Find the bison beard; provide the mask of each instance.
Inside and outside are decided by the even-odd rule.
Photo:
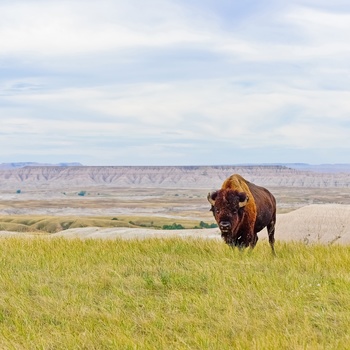
[[[265,227],[267,227],[271,248],[274,254],[274,237],[276,217],[276,202],[274,196],[266,189],[249,182],[239,175],[235,174],[228,178],[223,184],[221,189],[208,194],[207,198],[211,206],[211,210],[218,225],[223,239],[229,246],[237,246],[241,248],[248,247],[254,248],[258,240],[257,233]]]

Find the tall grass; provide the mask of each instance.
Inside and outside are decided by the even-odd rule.
[[[267,244],[262,242],[252,251],[232,250],[221,242],[200,240],[160,239],[121,241],[47,239],[43,238],[25,239],[8,238],[0,240],[0,349],[299,349],[349,349],[350,343],[350,246],[305,245],[294,243],[276,243],[277,257],[273,257]]]

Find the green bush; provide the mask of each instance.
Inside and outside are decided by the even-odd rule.
[[[185,227],[180,224],[174,223],[171,225],[163,225],[162,229],[165,230],[171,230],[184,229]]]
[[[219,226],[215,223],[209,224],[202,221],[200,221],[199,226],[201,228],[215,228]]]

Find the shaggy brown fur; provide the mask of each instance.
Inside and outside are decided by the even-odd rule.
[[[258,240],[257,233],[267,226],[269,240],[273,253],[274,251],[274,238],[276,218],[276,201],[273,195],[266,189],[256,185],[246,180],[238,174],[234,174],[225,180],[220,190],[208,194],[208,200],[211,205],[211,209],[220,229],[222,236],[226,243],[232,246],[249,247],[254,248]]]

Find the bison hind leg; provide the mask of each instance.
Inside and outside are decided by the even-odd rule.
[[[272,220],[268,226],[267,224],[267,229],[268,233],[269,243],[271,247],[273,254],[276,255],[274,247],[275,240],[274,236],[275,232],[275,220]]]

